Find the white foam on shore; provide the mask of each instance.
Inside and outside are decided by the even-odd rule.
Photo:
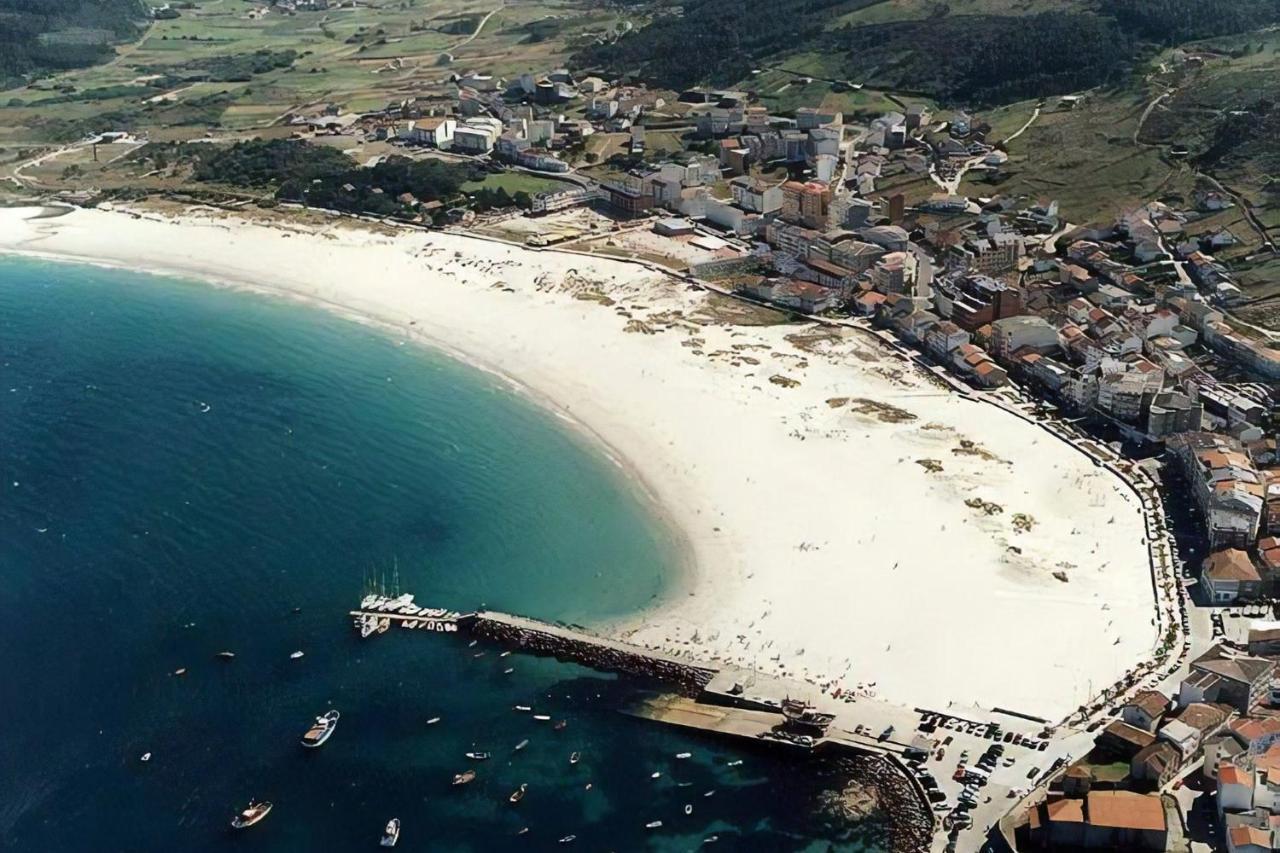
[[[689,579],[656,608],[617,628],[634,641],[820,681],[874,684],[879,697],[911,706],[1001,706],[1056,720],[1152,651],[1152,591],[1138,500],[1112,475],[1046,432],[992,406],[950,394],[854,333],[797,347],[790,338],[809,326],[731,326],[704,321],[709,297],[632,265],[439,233],[383,235],[349,228],[268,227],[212,214],[188,214],[179,221],[98,210],[28,221],[30,211],[0,210],[0,248],[238,284],[289,295],[420,338],[514,380],[595,435],[635,473],[686,537],[695,563]],[[571,269],[598,283],[572,292],[561,284]],[[1034,520],[1028,532],[1015,530],[1016,512]],[[999,513],[965,505],[974,498],[999,506]],[[625,331],[636,320],[659,332]],[[917,463],[937,459],[940,473]]]

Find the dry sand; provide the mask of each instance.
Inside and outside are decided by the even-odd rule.
[[[713,298],[637,266],[438,233],[380,233],[344,226],[250,224],[215,212],[187,211],[180,220],[99,210],[29,221],[30,211],[0,211],[0,248],[172,273],[287,294],[396,329],[507,375],[597,436],[640,479],[687,539],[694,567],[661,605],[614,629],[636,641],[812,680],[871,685],[880,698],[914,707],[1001,706],[1057,720],[1150,652],[1155,641],[1151,584],[1137,500],[1118,480],[1057,439],[995,407],[950,394],[851,331],[834,332],[805,325],[727,325]]]

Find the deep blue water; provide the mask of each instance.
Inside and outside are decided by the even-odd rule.
[[[174,280],[87,267],[0,258],[0,763],[0,843],[7,849],[53,851],[225,850],[304,851],[374,849],[384,821],[399,816],[404,850],[689,850],[718,833],[718,850],[868,849],[870,830],[832,825],[813,811],[817,781],[767,752],[741,750],[617,713],[641,688],[576,666],[475,648],[456,638],[393,631],[362,643],[345,617],[370,574],[398,569],[401,587],[425,603],[462,609],[480,606],[588,624],[635,612],[662,596],[676,561],[667,532],[606,457],[496,379],[368,328],[295,304]],[[323,749],[304,752],[297,741],[312,717],[332,706],[343,711],[339,729]],[[271,799],[276,807],[262,825],[235,835],[226,822],[250,797]],[[450,787],[472,749],[494,752],[471,786]],[[559,734],[510,709],[519,702],[570,721]],[[521,781],[531,788],[518,807],[505,800]]]

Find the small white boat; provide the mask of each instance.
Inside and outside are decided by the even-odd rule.
[[[645,826],[649,829],[653,829],[662,827],[663,823],[660,819],[648,822]]]
[[[231,820],[231,826],[235,829],[244,829],[252,826],[264,819],[272,808],[273,804],[269,802],[252,802]]]
[[[511,653],[509,650],[508,651],[504,651],[499,654],[499,658],[504,658],[510,655]]]
[[[580,760],[580,753],[576,751],[571,753],[569,757],[569,764],[573,765],[577,764]]]
[[[518,712],[528,712],[532,710],[532,706],[520,705],[515,705],[512,709]]]
[[[438,716],[427,719],[427,725],[435,725],[441,721],[441,717]]]
[[[504,670],[503,674],[504,674],[508,675],[513,673],[514,672],[514,668],[508,668]]]
[[[711,789],[704,793],[704,798],[708,798],[713,796],[716,793],[714,789]]]
[[[397,818],[392,818],[386,825],[380,841],[380,846],[385,847],[393,847],[397,844],[400,834],[400,820]]]
[[[651,775],[651,779],[656,779],[660,778],[662,774],[661,773],[660,771],[654,771]]]
[[[529,743],[528,739],[524,739],[518,743],[515,747],[515,751],[519,751],[524,749]]]
[[[315,718],[315,722],[302,737],[301,742],[305,748],[316,748],[323,745],[331,736],[340,718],[340,713],[336,710],[330,710],[323,715]]]
[[[290,654],[289,658],[294,660],[302,658],[304,655],[304,651],[298,650]]]
[[[143,762],[147,762],[151,759],[152,753],[150,752],[144,752],[140,759]]]
[[[465,754],[467,758],[474,760],[486,760],[490,758],[490,753],[486,752],[467,752]]]
[[[704,844],[713,843],[717,842],[719,839],[718,835],[712,835],[706,838],[705,838],[703,842]]]
[[[559,839],[559,843],[563,844],[570,843],[576,840],[576,835],[571,834],[566,836]]]
[[[523,799],[527,791],[527,783],[522,783],[517,790],[512,793],[509,798],[509,802],[512,804],[517,804]]]
[[[533,719],[537,721],[550,721],[551,718],[550,715],[541,714],[533,715]]]
[[[692,753],[688,752],[682,752],[675,755],[676,759],[687,759],[692,757]]]
[[[743,764],[743,760],[739,759],[738,760],[734,760],[727,763],[727,766],[732,767],[740,766]]]

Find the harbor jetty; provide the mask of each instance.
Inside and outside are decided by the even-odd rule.
[[[936,828],[926,791],[903,759],[918,749],[909,739],[919,723],[919,713],[878,702],[863,702],[826,714],[812,704],[821,694],[812,687],[728,664],[694,661],[595,634],[583,628],[492,611],[462,612],[418,606],[410,593],[396,596],[367,595],[350,615],[362,638],[396,629],[437,633],[465,633],[518,651],[581,664],[595,669],[658,681],[676,690],[624,710],[632,716],[845,763],[868,770],[859,779],[892,818],[895,850],[923,850]]]

